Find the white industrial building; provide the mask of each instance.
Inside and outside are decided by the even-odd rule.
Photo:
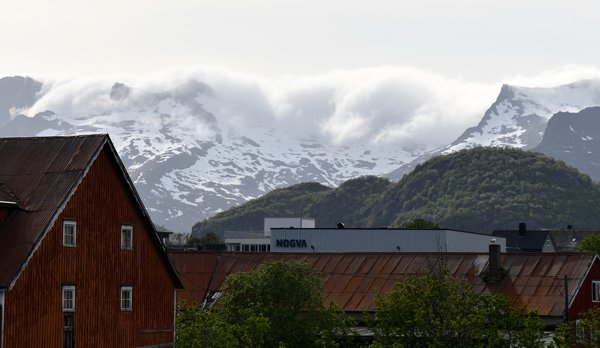
[[[264,218],[264,229],[262,233],[258,232],[225,232],[225,243],[228,251],[270,251],[271,243],[271,228],[315,228],[315,218]]]
[[[506,239],[485,234],[445,229],[433,229],[429,230],[417,229],[368,228],[271,228],[270,252],[407,252],[487,252],[490,244],[499,244],[502,252],[506,252]]]
[[[432,229],[428,230],[418,229],[374,228],[315,228],[315,218],[265,218],[263,232],[226,232],[225,244],[228,251],[281,252],[452,252],[487,252],[490,244],[499,244],[502,252],[506,252],[506,238],[479,233],[445,229]]]

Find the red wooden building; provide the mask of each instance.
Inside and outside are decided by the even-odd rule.
[[[174,320],[175,290],[182,285],[157,235],[153,225],[108,135],[91,135],[70,137],[0,138],[0,344],[2,348],[21,347],[172,347],[174,340]]]

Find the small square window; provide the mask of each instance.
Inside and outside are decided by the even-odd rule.
[[[131,311],[132,309],[132,287],[130,286],[122,286],[121,289],[120,293],[121,293],[120,297],[121,309],[123,311]]]
[[[126,250],[132,250],[132,237],[133,227],[129,225],[122,225],[121,228],[121,249]]]
[[[64,312],[73,312],[75,309],[75,286],[73,285],[67,285],[62,287],[62,308]]]
[[[592,301],[595,302],[600,302],[600,281],[592,281]]]
[[[64,220],[63,223],[63,245],[66,246],[72,247],[76,246],[76,222],[74,221],[68,220]]]

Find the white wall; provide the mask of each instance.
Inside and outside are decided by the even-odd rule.
[[[473,233],[449,230],[448,232],[447,241],[448,251],[473,252],[489,252],[489,244],[499,244],[501,248],[501,252],[506,252],[506,239],[502,237],[498,237],[484,234]]]
[[[288,228],[292,227],[297,228],[315,228],[315,219],[307,218],[264,218],[264,234],[266,237],[271,236],[271,228]]]
[[[277,228],[272,230],[271,243],[271,252],[399,252],[488,252],[492,237],[496,239],[496,244],[500,244],[502,252],[506,250],[506,243],[504,238],[480,234],[449,230],[414,230],[392,229],[359,229],[355,228],[339,229],[301,229]],[[288,245],[284,246],[282,241],[287,241]],[[279,240],[282,245],[277,245]]]

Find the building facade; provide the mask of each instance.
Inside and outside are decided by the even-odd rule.
[[[0,302],[2,310],[0,321],[2,347],[171,347],[174,343],[175,289],[183,286],[162,245],[146,211],[107,134],[94,136],[0,139],[0,186],[4,194],[4,213],[0,223]]]
[[[502,251],[506,251],[506,238],[490,236],[486,234],[444,229],[433,229],[429,230],[419,229],[367,228],[271,228],[271,252],[487,252],[489,244],[499,244]]]

